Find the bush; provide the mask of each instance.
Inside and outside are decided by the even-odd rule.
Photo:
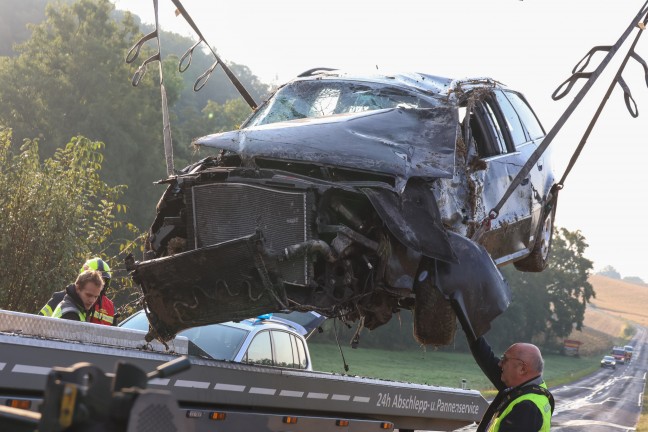
[[[83,262],[93,256],[105,256],[110,248],[117,248],[115,234],[121,230],[136,233],[135,226],[117,218],[119,213],[125,214],[126,208],[117,202],[127,186],[121,185],[111,187],[101,180],[100,175],[104,144],[76,136],[62,149],[57,149],[54,156],[40,162],[37,140],[26,140],[17,153],[12,150],[12,130],[0,127],[0,198],[0,280],[0,308],[33,313],[38,311],[54,291],[60,290],[73,281]]]

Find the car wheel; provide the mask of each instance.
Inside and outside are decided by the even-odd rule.
[[[434,274],[432,265],[422,265],[423,270],[419,274],[419,279],[421,279],[421,274],[425,276],[422,281],[417,280],[414,285],[415,303],[413,310],[412,309],[414,326],[413,332],[415,340],[424,345],[449,345],[452,341],[454,337],[456,329],[456,315],[449,302],[434,283]],[[430,264],[432,263],[424,258],[424,263]]]
[[[549,255],[551,248],[554,221],[556,206],[554,201],[551,209],[545,216],[538,230],[533,248],[530,254],[526,257],[514,263],[515,268],[520,271],[529,272],[541,272],[547,267]]]

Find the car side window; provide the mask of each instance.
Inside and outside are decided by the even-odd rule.
[[[470,113],[469,119],[472,138],[474,139],[479,157],[484,158],[495,156],[508,153],[508,150],[504,136],[494,108],[491,101],[487,99],[483,99],[476,103]]]
[[[495,94],[504,118],[507,127],[514,145],[516,148],[520,145],[530,141],[529,137],[526,134],[522,125],[520,117],[505,95],[500,91],[496,91]]]
[[[295,368],[297,365],[295,360],[294,360],[290,334],[282,331],[271,331],[275,349],[275,365],[282,367]]]
[[[507,91],[505,95],[515,109],[521,121],[524,125],[529,135],[530,139],[534,140],[543,137],[545,133],[538,119],[533,111],[524,99],[518,94],[513,92]]]
[[[269,366],[273,365],[272,347],[269,330],[258,333],[251,342],[245,355],[242,361],[249,363],[265,365]]]
[[[295,344],[296,345],[299,356],[299,368],[304,369],[308,368],[308,361],[303,340],[299,338],[293,336]]]
[[[502,128],[499,121],[494,107],[491,101],[485,100],[483,104],[488,115],[488,118],[494,134],[495,140],[496,150],[496,154],[504,154],[508,152]]]

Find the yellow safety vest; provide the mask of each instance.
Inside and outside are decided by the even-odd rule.
[[[49,304],[47,304],[40,310],[39,314],[45,316],[50,317],[53,315],[53,311]]]
[[[79,321],[84,322],[86,321],[86,313],[81,311],[77,308],[68,307],[64,310],[60,307],[63,303],[62,301],[56,308],[53,312],[52,315],[53,318],[61,318],[65,313],[72,312],[76,312],[79,316]]]
[[[542,394],[532,393],[526,393],[516,398],[500,413],[496,413],[491,421],[487,432],[498,432],[502,421],[518,403],[528,400],[534,403],[542,414],[543,422],[542,426],[538,432],[549,432],[550,430],[552,411],[551,405],[548,397]],[[540,387],[547,389],[547,385],[543,382]],[[528,431],[532,432],[536,431]]]

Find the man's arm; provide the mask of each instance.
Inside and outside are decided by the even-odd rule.
[[[477,363],[484,373],[497,389],[501,391],[507,387],[501,380],[501,375],[502,371],[499,365],[499,358],[494,353],[492,349],[483,336],[478,338],[474,341],[470,341],[469,344],[471,351]]]
[[[541,428],[543,423],[543,419],[539,409],[533,402],[526,400],[515,405],[509,414],[505,416],[500,425],[499,432],[520,432],[539,431]]]

